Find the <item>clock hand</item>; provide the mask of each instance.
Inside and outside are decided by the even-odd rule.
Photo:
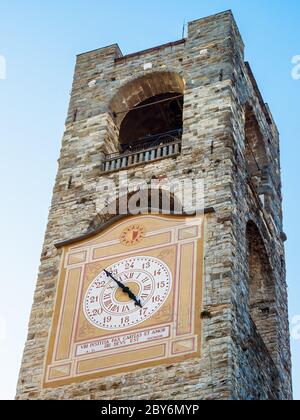
[[[128,295],[130,299],[132,299],[135,303],[137,307],[138,305],[141,309],[142,308],[142,304],[141,303],[137,298],[133,292],[127,287],[113,276],[111,273],[106,270],[104,270],[104,271],[108,277],[112,278],[122,290],[124,293]]]
[[[106,270],[104,270],[104,271],[108,277],[112,278],[118,285],[121,289],[122,288],[123,291],[125,287],[124,284],[117,280],[111,273]]]

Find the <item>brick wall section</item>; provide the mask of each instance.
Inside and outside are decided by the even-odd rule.
[[[284,256],[282,237],[279,156],[279,141],[276,126],[268,123],[244,63],[243,44],[231,12],[226,12],[190,23],[188,39],[182,42],[123,58],[118,46],[114,45],[78,56],[66,126],[41,261],[17,392],[17,399],[246,399],[291,398],[290,358]],[[53,312],[61,253],[53,244],[83,235],[103,222],[97,215],[96,207],[97,197],[96,188],[102,178],[101,165],[104,155],[117,150],[118,130],[110,113],[110,102],[123,85],[149,73],[165,71],[178,73],[186,82],[184,106],[184,130],[182,154],[177,158],[147,164],[129,171],[131,177],[136,176],[149,180],[153,176],[165,175],[179,179],[188,173],[192,177],[201,175],[205,181],[205,207],[214,207],[216,212],[207,217],[204,298],[204,311],[209,315],[204,319],[203,334],[203,358],[171,366],[164,366],[51,390],[44,390],[41,386],[46,348]],[[251,219],[255,221],[265,242],[275,280],[278,335],[278,351],[274,363],[250,318],[246,230],[246,222]],[[245,155],[245,104],[249,102],[255,111],[268,149],[275,201],[275,223],[258,207],[257,199],[247,183]],[[152,62],[152,70],[144,71],[144,64]],[[110,174],[113,180],[117,174]]]

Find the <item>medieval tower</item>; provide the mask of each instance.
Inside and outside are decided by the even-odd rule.
[[[232,14],[228,11],[189,23],[187,38],[154,48],[123,56],[117,44],[78,55],[70,103],[37,284],[17,391],[17,399],[131,399],[206,400],[210,399],[277,400],[292,398],[291,371],[283,223],[280,166],[279,134],[269,109],[263,100],[249,64],[244,62],[244,45]],[[139,214],[120,214],[121,180],[125,172],[131,186],[139,179],[148,184],[153,180],[202,180],[204,188],[204,212],[194,215],[144,211]],[[116,194],[116,214],[102,214],[99,210],[99,192],[104,184],[107,195]],[[114,192],[108,181],[117,186]]]

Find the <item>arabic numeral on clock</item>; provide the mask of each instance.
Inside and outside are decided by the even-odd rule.
[[[98,303],[99,301],[99,296],[91,296],[90,299],[90,304]]]
[[[125,270],[135,269],[134,268],[135,265],[134,262],[130,263],[126,263],[125,266]]]
[[[144,262],[142,266],[143,270],[148,269],[152,266],[151,265],[149,261],[145,263]]]
[[[112,317],[110,316],[106,317],[103,318],[103,323],[106,324],[111,322],[112,321]]]
[[[158,282],[157,284],[157,288],[160,289],[164,289],[166,286],[166,284],[163,280],[162,282]]]
[[[97,289],[99,289],[105,287],[106,283],[105,281],[100,281],[102,282],[98,281],[100,282],[95,282],[95,285]]]
[[[153,296],[152,299],[153,304],[154,303],[158,303],[161,302],[161,297],[159,296]]]
[[[140,316],[144,317],[145,316],[147,315],[148,308],[142,308],[140,311]]]
[[[128,324],[130,321],[130,319],[127,315],[126,317],[122,317],[121,320],[121,324]]]
[[[95,309],[92,311],[92,315],[93,317],[100,316],[102,313],[104,311],[100,308],[101,309]]]

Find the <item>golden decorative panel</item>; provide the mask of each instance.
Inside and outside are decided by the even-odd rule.
[[[54,314],[44,371],[44,387],[57,387],[76,382],[80,382],[153,366],[178,362],[201,356],[201,325],[204,233],[204,216],[188,218],[176,216],[144,215],[123,218],[92,238],[86,239],[64,246]]]

